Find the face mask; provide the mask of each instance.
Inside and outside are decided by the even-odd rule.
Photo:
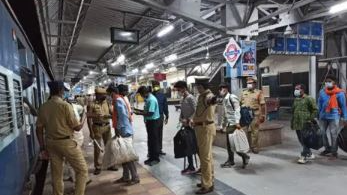
[[[153,89],[153,91],[159,91],[160,89],[160,87],[159,86],[155,86]]]
[[[249,89],[253,89],[253,84],[247,84],[247,88]]]
[[[295,90],[294,93],[295,98],[296,97],[300,97],[301,95],[301,91],[299,90]]]
[[[325,82],[325,86],[328,88],[333,88],[333,83],[331,82]]]

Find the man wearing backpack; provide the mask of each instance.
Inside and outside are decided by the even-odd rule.
[[[248,130],[251,134],[251,151],[255,154],[259,153],[258,144],[258,139],[259,125],[265,121],[265,100],[261,90],[256,89],[257,83],[257,79],[252,77],[248,77],[250,78],[247,78],[247,90],[243,91],[242,95],[241,96],[241,107],[246,107],[250,109],[254,114],[253,120],[252,121],[249,126]]]
[[[345,92],[337,86],[336,81],[336,77],[333,75],[327,75],[325,82],[325,88],[322,89],[319,94],[318,107],[319,105],[319,124],[321,129],[325,131],[324,141],[325,149],[320,155],[323,156],[330,156],[330,159],[333,160],[337,159],[338,155],[337,152],[338,148],[337,141],[339,130],[341,129],[340,124],[340,119],[346,122],[347,120],[346,97]],[[331,143],[329,143],[327,135],[328,131],[331,138]]]
[[[310,148],[306,146],[303,140],[304,138],[303,133],[305,129],[305,124],[309,122],[312,122],[316,116],[318,112],[318,110],[314,99],[311,97],[305,94],[305,87],[303,84],[299,84],[295,86],[294,94],[295,98],[292,108],[292,110],[291,129],[295,130],[299,141],[301,144],[303,148],[303,150],[300,157],[297,162],[300,164],[306,164],[308,160],[313,160],[315,157],[310,150]]]
[[[240,112],[240,104],[239,100],[237,96],[229,92],[230,87],[226,84],[222,84],[219,86],[219,90],[220,96],[224,97],[223,98],[223,106],[224,110],[223,119],[223,125],[226,129],[227,150],[228,152],[228,159],[224,164],[220,164],[222,168],[229,168],[235,165],[234,158],[234,154],[231,148],[229,139],[229,135],[233,133],[236,130],[241,130],[241,127],[239,123],[241,117]],[[247,165],[249,161],[250,157],[245,153],[237,153],[242,159],[243,163],[243,167],[244,169]]]

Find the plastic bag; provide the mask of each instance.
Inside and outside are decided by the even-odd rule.
[[[305,123],[303,132],[302,133],[303,137],[303,141],[306,147],[313,149],[318,150],[323,147],[324,143],[324,132],[322,131],[317,123],[316,123],[309,122]]]
[[[232,151],[242,153],[246,153],[248,152],[250,148],[249,147],[248,139],[246,134],[244,130],[235,130],[234,133],[230,134],[229,133],[229,138],[230,146]]]
[[[105,153],[103,159],[103,166],[104,168],[108,168],[117,165],[115,166],[120,165],[124,163],[135,161],[139,159],[134,149],[132,139],[131,137],[125,138],[119,137],[115,137],[108,142],[107,143],[105,149]]]

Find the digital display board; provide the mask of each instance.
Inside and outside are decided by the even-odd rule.
[[[139,42],[139,31],[137,30],[127,30],[119,28],[112,27],[110,28],[111,32],[111,42],[114,43],[123,43],[134,44],[138,44]]]

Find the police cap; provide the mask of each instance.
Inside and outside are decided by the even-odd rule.
[[[96,89],[95,87],[95,94],[107,94],[107,93],[106,89],[101,87],[97,87]]]
[[[256,83],[257,82],[257,78],[255,77],[248,77],[247,79],[247,83]]]
[[[46,83],[48,84],[48,85],[51,91],[58,91],[64,89],[65,91],[69,91],[69,90],[65,85],[63,81],[51,81]]]

